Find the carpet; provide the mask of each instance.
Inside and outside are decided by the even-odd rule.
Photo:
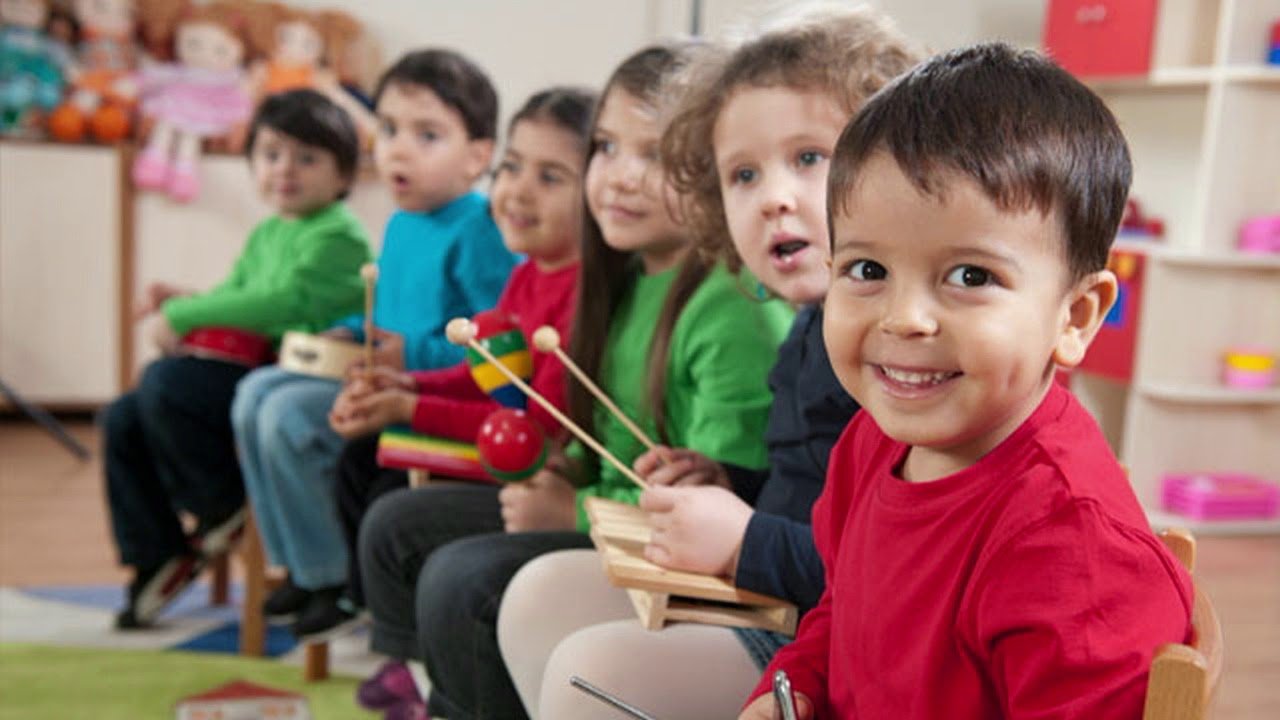
[[[269,660],[214,654],[167,650],[132,650],[60,647],[23,643],[0,643],[0,720],[56,720],[90,718],[97,720],[172,720],[177,701],[237,679],[306,695],[315,720],[366,720],[377,716],[358,709],[353,700],[358,678],[337,676],[321,683],[304,683],[297,667]]]

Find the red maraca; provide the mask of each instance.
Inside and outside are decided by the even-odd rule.
[[[545,463],[547,454],[545,437],[539,425],[522,410],[502,408],[493,412],[485,419],[478,433],[476,444],[482,464],[493,477],[501,481],[510,482],[524,480],[542,468]]]

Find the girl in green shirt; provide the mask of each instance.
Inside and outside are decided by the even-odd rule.
[[[682,50],[651,46],[623,62],[607,85],[597,112],[585,184],[586,201],[578,308],[569,348],[575,360],[649,436],[662,443],[693,448],[727,466],[756,470],[765,467],[763,431],[771,398],[765,378],[792,317],[781,303],[762,303],[744,294],[732,274],[694,254],[656,157],[661,128],[654,105],[662,78],[682,63]],[[591,546],[581,505],[588,495],[635,502],[640,491],[615,468],[588,453],[575,441],[527,481],[496,488],[476,485],[443,485],[388,494],[373,505],[362,526],[359,550],[367,599],[374,619],[373,649],[401,660],[422,658],[432,679],[432,714],[453,717],[521,717],[524,711],[503,665],[495,638],[498,601],[510,577],[528,560],[554,550]],[[624,463],[630,464],[646,448],[581,388],[570,388],[570,415]],[[403,665],[391,664],[362,687],[361,700],[423,702],[405,690]]]

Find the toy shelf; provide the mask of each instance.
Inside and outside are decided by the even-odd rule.
[[[1155,383],[1136,386],[1136,392],[1153,399],[1179,403],[1192,404],[1267,405],[1280,405],[1280,389],[1268,390],[1242,390],[1210,386],[1189,386]]]
[[[1160,482],[1167,472],[1245,472],[1280,482],[1280,386],[1258,391],[1239,391],[1220,383],[1222,352],[1234,345],[1262,346],[1280,355],[1280,255],[1250,255],[1236,251],[1238,229],[1247,218],[1280,213],[1280,67],[1265,65],[1269,25],[1280,17],[1280,0],[1161,0],[1157,9],[1149,74],[1139,77],[1082,78],[1109,104],[1128,140],[1134,164],[1133,193],[1148,214],[1165,220],[1165,242],[1120,242],[1116,248],[1144,255],[1145,271],[1130,383],[1084,375],[1072,386],[1091,409],[1129,470],[1134,489],[1155,525],[1181,525],[1201,533],[1280,533],[1280,518],[1251,522],[1201,522],[1164,513],[1160,508]]]
[[[1280,518],[1260,520],[1228,520],[1206,521],[1190,518],[1160,510],[1147,510],[1147,516],[1154,529],[1158,530],[1174,527],[1184,528],[1196,535],[1206,534],[1255,535],[1267,535],[1280,534]]]

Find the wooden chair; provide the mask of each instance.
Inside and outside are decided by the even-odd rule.
[[[241,611],[239,643],[241,655],[259,657],[265,655],[266,635],[266,621],[261,608],[269,592],[279,585],[280,580],[269,575],[264,551],[251,510],[247,517],[243,536],[232,552],[238,554],[245,572],[244,593]],[[309,643],[304,647],[304,679],[309,682],[323,680],[329,676],[327,643]],[[210,604],[225,605],[228,599],[230,552],[213,563],[210,587]]]
[[[1172,643],[1159,647],[1152,663],[1144,709],[1144,720],[1203,720],[1209,716],[1209,711],[1221,674],[1223,662],[1223,646],[1219,619],[1208,597],[1200,588],[1196,586],[1192,616],[1193,636],[1191,645]],[[1194,537],[1184,529],[1172,528],[1160,533],[1160,537],[1189,572],[1194,571],[1196,549]]]

